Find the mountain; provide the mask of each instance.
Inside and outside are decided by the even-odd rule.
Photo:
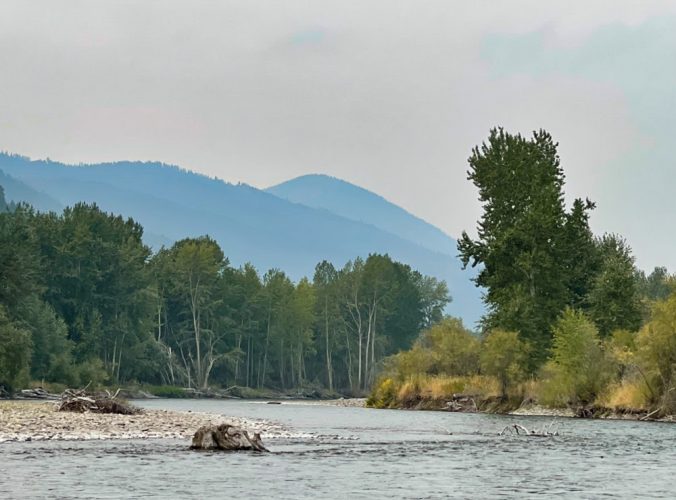
[[[26,202],[43,211],[53,211],[60,212],[64,207],[57,201],[48,195],[35,189],[23,182],[11,176],[0,170],[0,184],[4,189],[5,198],[7,202]]]
[[[452,291],[453,303],[449,307],[449,313],[465,318],[472,317],[472,323],[482,315],[481,293],[470,281],[476,274],[475,270],[463,270],[457,257],[457,242],[438,228],[410,213],[379,195],[361,187],[337,178],[320,174],[311,174],[298,177],[266,189],[270,193],[292,202],[333,213],[354,221],[364,223],[419,245],[437,254],[445,255],[447,269],[442,273]]]
[[[341,267],[347,260],[377,252],[386,253],[422,272],[447,281],[454,300],[447,312],[462,317],[470,326],[479,318],[483,310],[478,291],[469,280],[469,273],[460,271],[459,261],[447,253],[421,245],[407,232],[398,234],[387,229],[382,216],[364,216],[361,221],[340,213],[291,201],[244,184],[232,184],[161,163],[145,162],[122,162],[75,166],[49,161],[35,161],[16,155],[0,154],[0,169],[37,192],[44,193],[64,207],[80,201],[95,202],[104,210],[132,217],[145,227],[145,240],[156,249],[185,237],[208,234],[219,242],[232,264],[241,265],[251,261],[261,272],[274,267],[284,270],[294,279],[313,274],[316,263],[325,259]],[[51,209],[45,199],[35,199],[34,204],[40,210]]]
[[[457,254],[456,241],[436,227],[413,215],[379,195],[343,180],[320,174],[311,174],[292,179],[267,189],[266,191],[284,199],[311,207],[324,209],[351,220],[367,223],[435,251],[451,255]]]

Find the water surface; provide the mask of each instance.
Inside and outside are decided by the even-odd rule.
[[[280,405],[231,400],[156,400],[137,402],[144,407],[211,412],[226,415],[268,419],[280,422],[299,435],[313,436],[281,440],[265,440],[271,454],[188,452],[188,441],[172,440],[6,443],[0,446],[0,495],[4,498],[285,498],[538,498],[559,495],[569,498],[676,498],[676,425],[644,422],[558,419],[558,438],[540,438],[497,435],[507,425],[515,421],[532,428],[551,423],[549,418],[345,408],[288,402]]]

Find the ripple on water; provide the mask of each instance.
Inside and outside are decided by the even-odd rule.
[[[227,496],[243,498],[538,498],[558,495],[571,498],[632,497],[670,498],[673,491],[673,465],[676,460],[676,425],[572,420],[561,421],[557,438],[539,439],[516,436],[497,436],[504,426],[517,420],[531,427],[549,423],[552,419],[387,411],[283,405],[252,405],[245,402],[193,403],[195,411],[213,411],[217,407],[224,414],[282,422],[291,435],[267,441],[273,454],[189,452],[187,440],[174,440],[6,443],[0,446],[0,486],[4,498],[45,497],[49,498],[76,497],[99,498],[141,497],[154,498],[209,498]]]

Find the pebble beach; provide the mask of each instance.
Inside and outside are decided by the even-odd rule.
[[[206,413],[159,410],[144,410],[141,414],[133,415],[57,412],[55,402],[0,401],[0,443],[15,441],[78,440],[126,439],[152,439],[167,438],[186,439],[191,438],[197,429],[204,425],[215,425],[227,423],[255,432],[260,432],[264,439],[291,437],[291,433],[281,425],[269,421],[238,418]]]

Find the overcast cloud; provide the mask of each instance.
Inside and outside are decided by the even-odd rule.
[[[624,1],[589,2],[495,1],[237,1],[3,1],[0,5],[0,149],[35,157],[78,163],[126,159],[164,161],[227,180],[265,187],[304,173],[320,172],[340,177],[375,191],[456,236],[465,228],[472,231],[480,211],[473,188],[466,179],[466,157],[496,124],[521,133],[544,127],[559,141],[569,197],[589,197],[599,204],[591,222],[596,232],[621,232],[629,241],[642,268],[664,265],[676,271],[675,227],[676,155],[672,147],[676,112],[676,2]]]

